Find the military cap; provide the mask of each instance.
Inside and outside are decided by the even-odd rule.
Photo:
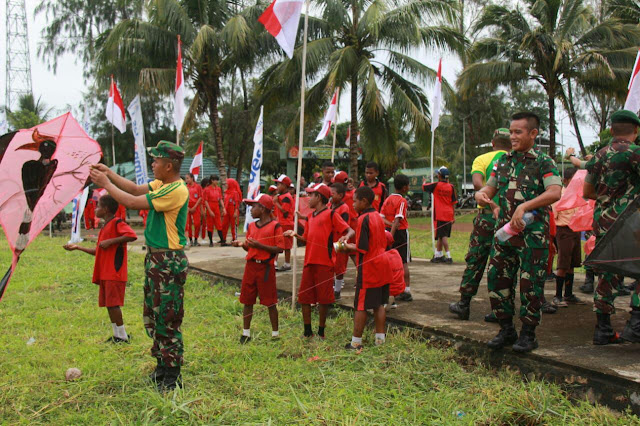
[[[154,147],[147,148],[148,154],[155,158],[162,158],[177,159],[179,160],[184,158],[184,152],[183,148],[174,143],[162,140]]]
[[[611,123],[628,123],[633,124],[640,127],[640,119],[634,112],[627,110],[622,109],[617,111],[611,115]]]
[[[510,130],[506,128],[499,128],[495,130],[493,135],[493,139],[510,139]]]

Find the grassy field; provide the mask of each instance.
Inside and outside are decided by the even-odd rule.
[[[133,334],[133,344],[116,346],[101,343],[111,334],[105,310],[97,308],[97,287],[90,283],[93,258],[80,252],[67,253],[61,249],[64,239],[41,237],[26,251],[0,306],[3,329],[0,340],[3,351],[0,372],[0,423],[93,424],[277,423],[366,424],[451,424],[532,424],[555,423],[629,424],[640,419],[583,402],[571,403],[560,388],[543,382],[526,382],[513,373],[459,364],[453,349],[443,349],[413,337],[410,330],[391,334],[385,347],[372,347],[371,329],[366,332],[366,348],[360,355],[341,349],[350,337],[351,315],[343,312],[328,321],[327,341],[303,341],[300,313],[281,307],[281,340],[271,341],[266,310],[256,307],[252,343],[240,346],[241,306],[233,295],[235,288],[210,283],[192,274],[186,288],[184,389],[161,396],[143,379],[155,365],[149,355],[150,340],[144,336],[141,320],[142,256],[130,255],[130,283],[124,313],[128,331]],[[78,381],[66,382],[63,375],[68,367],[79,367],[84,374]],[[9,265],[8,245],[0,242],[0,265]]]
[[[411,252],[414,257],[429,259],[433,257],[430,223],[431,218],[423,217],[409,219],[409,227],[411,242]],[[470,232],[465,232],[452,230],[451,236],[449,240],[451,255],[455,262],[463,262],[468,249]],[[472,223],[477,212],[472,213],[466,213],[456,217],[456,223]]]

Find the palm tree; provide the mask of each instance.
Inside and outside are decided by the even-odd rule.
[[[45,103],[41,101],[41,96],[36,100],[33,94],[26,94],[20,96],[18,100],[18,108],[14,111],[7,110],[7,119],[12,128],[16,130],[30,128],[48,120],[53,108],[49,108]]]
[[[222,177],[227,177],[227,172],[219,116],[219,104],[222,80],[237,69],[250,69],[260,55],[267,55],[276,47],[271,37],[262,29],[257,19],[265,6],[259,3],[236,12],[235,4],[221,0],[205,2],[193,0],[184,1],[172,0],[153,0],[148,3],[144,19],[121,20],[107,35],[100,53],[101,73],[105,75],[115,73],[123,83],[125,93],[137,93],[140,89],[167,95],[173,93],[175,77],[177,36],[180,35],[183,43],[183,64],[185,72],[185,81],[190,82],[195,94],[188,111],[182,131],[186,133],[194,124],[197,116],[206,115],[210,122],[219,171]]]
[[[424,135],[428,133],[428,100],[420,85],[412,82],[410,78],[422,81],[435,79],[436,72],[412,57],[410,53],[420,48],[462,50],[463,38],[454,27],[456,7],[451,0],[322,0],[314,4],[320,14],[319,18],[309,16],[309,36],[306,78],[313,83],[306,96],[306,124],[317,121],[335,89],[340,88],[342,93],[349,93],[351,118],[350,133],[350,174],[355,178],[358,174],[358,153],[357,136],[360,131],[368,146],[387,155],[395,155],[396,146],[388,110],[392,108],[398,111],[401,120],[409,125],[414,133]],[[302,48],[295,49],[293,58],[273,65],[264,72],[260,79],[259,90],[266,105],[290,104],[295,101],[300,88]],[[288,139],[292,141],[296,122],[289,127]],[[424,24],[427,19],[431,25]]]
[[[556,145],[555,100],[560,99],[568,109],[575,129],[578,129],[576,115],[572,104],[571,80],[581,74],[594,73],[600,78],[613,80],[615,76],[615,58],[628,56],[628,47],[637,42],[639,33],[637,26],[627,24],[616,18],[609,18],[598,22],[589,7],[585,6],[582,0],[525,0],[526,11],[495,5],[488,6],[475,27],[475,31],[485,31],[487,35],[473,44],[470,53],[473,62],[465,68],[459,79],[460,89],[465,94],[471,94],[477,84],[520,84],[527,81],[534,81],[541,85],[547,97],[549,112],[549,128],[550,154],[554,156]]]

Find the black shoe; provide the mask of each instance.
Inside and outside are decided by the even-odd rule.
[[[245,344],[252,340],[250,336],[248,336],[242,335],[240,339],[240,343],[243,344]]]
[[[621,339],[619,334],[613,330],[610,321],[610,314],[597,314],[597,322],[594,333],[593,342],[594,345],[599,345],[618,344],[622,343],[622,339]]]
[[[444,257],[443,263],[447,264],[451,264],[453,263],[453,259],[449,257]]]
[[[584,284],[580,287],[580,291],[584,292],[582,293],[590,294],[594,292],[594,278],[595,278],[593,273],[587,272]]]
[[[435,256],[429,261],[432,263],[444,263],[444,256],[436,257]]]
[[[485,322],[492,323],[498,323],[499,321],[493,312],[490,313],[485,315],[484,320]]]
[[[488,348],[496,350],[501,349],[506,346],[514,344],[518,339],[518,335],[512,323],[512,319],[506,320],[501,320],[501,328],[498,334],[491,340],[487,344]]]
[[[545,300],[542,305],[541,310],[542,313],[547,314],[554,314],[557,312],[557,308],[555,307],[550,303]]]
[[[346,344],[344,348],[347,350],[353,350],[357,351],[362,349],[362,345],[361,345],[358,344],[354,345],[350,342]]]
[[[132,334],[128,334],[128,339],[125,340],[115,336],[111,336],[110,338],[105,341],[105,343],[117,344],[126,343],[124,344],[129,344],[132,338]]]
[[[151,382],[157,385],[163,381],[165,373],[165,367],[162,366],[158,360],[157,365],[155,369],[148,377]]]
[[[635,310],[631,312],[631,317],[627,322],[623,331],[622,335],[622,339],[634,343],[640,343],[640,311]]]
[[[556,279],[556,275],[553,273],[550,274],[546,276],[546,281],[555,281]]]
[[[197,239],[193,244],[193,246],[199,246],[201,245],[198,241]]]
[[[339,292],[334,291],[334,298],[336,301],[341,299],[341,293]]]
[[[569,304],[584,304],[584,302],[580,299],[576,297],[576,296],[572,294],[573,295],[565,296],[562,300],[565,302]]]
[[[413,301],[413,297],[412,297],[411,293],[404,292],[394,298],[397,301],[403,301],[408,302]]]
[[[462,296],[460,301],[453,303],[449,304],[449,311],[457,315],[459,319],[464,320],[469,320],[470,312],[470,304],[471,298]]]
[[[212,242],[210,242],[209,245],[209,247],[214,247],[214,243]]]
[[[162,383],[158,383],[158,390],[161,392],[174,390],[177,387],[182,387],[182,379],[180,369],[180,367],[165,367],[165,374]]]
[[[511,348],[516,352],[521,353],[525,353],[530,352],[538,347],[538,342],[535,335],[535,326],[524,324],[521,330],[520,336],[517,341]]]

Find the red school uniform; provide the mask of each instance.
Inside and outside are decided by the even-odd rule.
[[[434,209],[435,207],[434,216],[435,220],[441,222],[452,222],[455,216],[454,211],[454,206],[457,202],[457,199],[455,189],[451,183],[439,181],[441,182],[429,183],[423,184],[423,190],[434,194]]]
[[[334,269],[335,275],[342,275],[346,272],[349,258],[349,254],[345,252],[335,252],[334,259]],[[333,212],[338,215],[348,224],[350,224],[350,214],[348,206],[343,202],[340,205],[331,206]]]
[[[282,227],[283,231],[292,230],[294,229],[294,212],[295,206],[293,197],[287,191],[283,194],[280,194],[276,197],[285,211],[281,211],[279,207],[273,207],[278,221]],[[284,249],[287,250],[291,249],[293,245],[293,237],[284,237]]]
[[[381,209],[381,213],[384,215],[386,220],[393,223],[396,218],[400,218],[397,230],[404,230],[410,228],[406,218],[407,212],[407,202],[404,196],[400,194],[394,193],[389,196],[385,201]]]
[[[214,228],[218,231],[222,229],[222,221],[219,202],[222,198],[222,191],[220,187],[209,185],[204,189],[203,194],[203,202],[205,202],[213,212],[214,216],[207,214],[207,231],[213,232]]]
[[[381,182],[376,178],[376,183],[374,186],[370,187],[373,191],[375,196],[373,201],[372,206],[375,210],[379,212],[386,198],[388,193],[385,184]],[[362,181],[359,186],[360,187],[368,185],[366,181]]]
[[[277,303],[277,294],[276,279],[274,263],[275,255],[260,249],[254,248],[249,248],[246,257],[247,262],[245,268],[241,288],[241,292],[239,302],[245,305],[251,305],[255,304],[257,296],[259,296],[261,305],[270,306]],[[249,224],[246,236],[247,239],[251,238],[267,246],[276,246],[282,248],[284,245],[281,225],[276,220],[271,220],[260,227],[257,221]]]
[[[318,212],[314,212],[308,216],[308,222],[304,234],[306,241],[305,259],[298,298],[299,304],[332,304],[335,300],[333,291],[334,265],[334,253],[333,242],[345,233],[349,228],[348,224],[337,214],[332,210],[326,208]]]
[[[127,217],[126,216],[126,209],[124,205],[120,204],[118,209],[114,216],[126,222]]]
[[[101,249],[100,244],[102,241],[123,236],[137,238],[137,236],[128,224],[122,220],[114,217],[105,224],[99,233],[96,249],[93,278],[92,282],[100,286],[99,303],[100,307],[105,307],[123,306],[124,302],[125,287],[127,279],[127,244],[112,245],[106,249]]]
[[[356,228],[358,215],[353,205],[354,200],[354,196],[355,190],[346,190],[343,199],[344,204],[349,208],[349,220],[348,222],[351,228],[354,229]]]
[[[197,239],[200,233],[201,219],[201,212],[199,208],[192,212],[188,212],[186,227],[188,234],[189,238],[195,238]],[[193,208],[197,202],[201,199],[203,195],[203,191],[201,186],[195,182],[190,185],[186,185],[189,191],[189,196],[188,207]]]
[[[390,295],[395,297],[403,293],[405,290],[406,285],[404,277],[404,272],[403,261],[400,255],[397,250],[393,249],[385,253],[388,259],[391,270],[391,274],[392,278],[390,283],[389,292]]]

